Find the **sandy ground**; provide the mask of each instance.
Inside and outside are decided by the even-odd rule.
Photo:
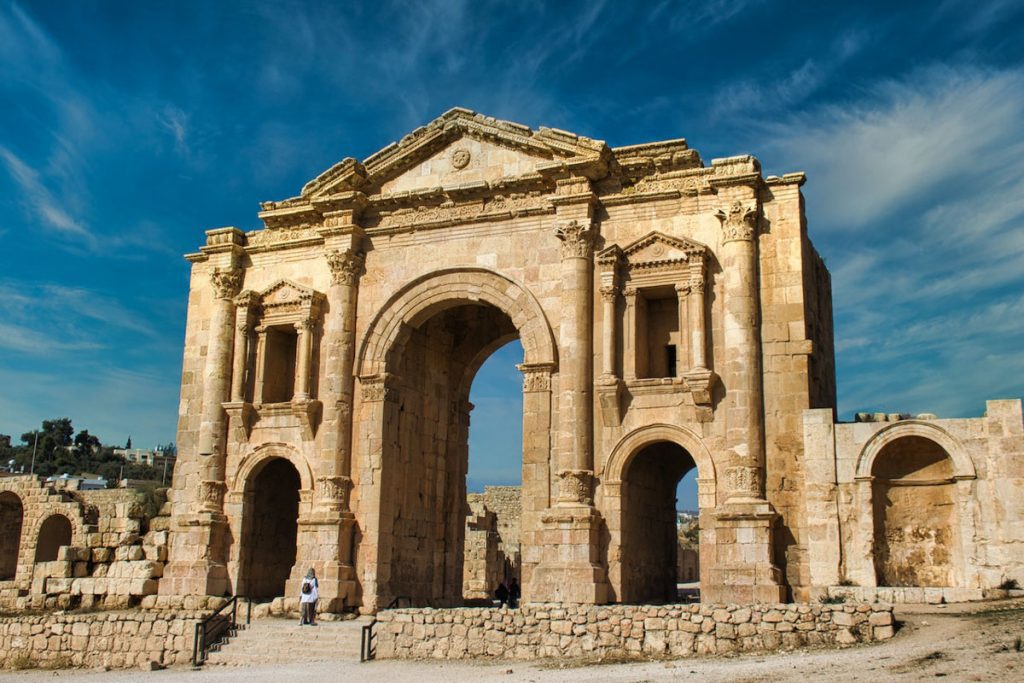
[[[571,662],[550,662],[546,664],[376,661],[367,664],[345,661],[233,668],[175,669],[146,673],[137,671],[105,672],[79,670],[4,672],[0,680],[25,682],[69,678],[85,681],[212,682],[247,682],[294,680],[322,680],[393,681],[399,683],[517,681],[544,683],[585,681],[634,683],[688,679],[737,682],[773,681],[914,681],[941,678],[951,681],[1024,681],[1024,599],[992,603],[938,607],[898,607],[896,616],[903,625],[895,638],[885,643],[841,649],[798,650],[793,652],[638,663],[576,666]]]

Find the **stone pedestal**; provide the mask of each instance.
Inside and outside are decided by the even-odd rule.
[[[200,513],[179,520],[173,529],[167,564],[159,584],[159,594],[176,596],[191,595],[229,595],[231,591],[225,562],[226,550],[224,542],[228,532],[227,517],[220,513]]]
[[[585,505],[567,505],[550,508],[542,517],[542,528],[538,533],[542,561],[534,570],[526,593],[523,598],[524,602],[552,602],[586,604],[602,604],[608,602],[609,590],[606,572],[598,557],[600,517],[593,507]]]
[[[299,596],[302,579],[311,566],[316,572],[319,585],[320,611],[339,612],[356,604],[356,588],[355,571],[352,565],[352,542],[355,519],[353,513],[345,511],[340,513],[317,513],[299,520],[297,539],[297,558],[295,568],[287,585],[286,596]]]
[[[715,515],[715,545],[712,551],[716,553],[715,561],[706,576],[702,576],[701,601],[707,603],[746,603],[784,602],[786,590],[782,583],[782,572],[773,563],[773,526],[778,517],[770,504],[762,500],[743,503],[729,504]]]

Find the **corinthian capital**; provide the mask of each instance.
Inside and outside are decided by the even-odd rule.
[[[355,285],[362,272],[365,257],[349,248],[344,251],[336,250],[327,253],[327,261],[331,272],[332,284]]]
[[[758,211],[756,205],[750,206],[736,199],[726,210],[719,210],[715,216],[722,221],[724,234],[724,243],[735,241],[752,241],[756,235]]]
[[[559,225],[556,230],[556,236],[562,241],[562,258],[588,258],[592,255],[596,232],[591,224],[581,222],[577,220],[570,220]]]
[[[216,268],[211,274],[211,281],[215,290],[216,298],[232,300],[239,291],[241,286],[243,275],[242,269],[238,268],[232,268],[224,269]]]

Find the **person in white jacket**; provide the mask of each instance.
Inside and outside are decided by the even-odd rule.
[[[316,625],[315,621],[316,605],[318,598],[318,582],[313,568],[310,568],[302,582],[300,597],[300,625]]]

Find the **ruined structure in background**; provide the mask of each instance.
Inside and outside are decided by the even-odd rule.
[[[31,475],[0,477],[0,609],[21,609],[122,608],[142,605],[146,600],[155,605],[158,580],[162,575],[167,553],[169,507],[135,489],[118,489],[79,491],[73,485],[49,484]]]
[[[262,230],[213,229],[192,261],[168,563],[159,588],[161,595],[297,595],[302,574],[316,567],[325,608],[374,610],[400,595],[437,606],[462,603],[464,591],[469,390],[477,369],[494,350],[517,337],[524,348],[522,489],[519,539],[523,600],[587,603],[664,601],[674,595],[676,575],[675,485],[696,467],[700,510],[700,582],[704,601],[735,603],[807,598],[851,580],[862,587],[912,582],[980,592],[1009,577],[1024,581],[1024,424],[1019,401],[989,402],[987,417],[974,420],[836,425],[830,276],[808,237],[799,173],[766,177],[750,155],[704,161],[682,139],[619,148],[551,128],[537,131],[456,108],[361,162],[347,158],[308,183],[297,197],[262,204]]]
[[[519,523],[521,511],[521,488],[513,486],[486,486],[483,494],[469,493],[466,499],[469,511],[467,516],[463,566],[463,599],[489,601],[493,599],[496,587],[503,582],[508,583],[513,577],[520,580]]]

